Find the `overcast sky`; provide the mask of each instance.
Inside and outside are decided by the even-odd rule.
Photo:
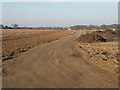
[[[87,25],[93,24],[97,25],[106,24],[111,24],[118,23],[118,2],[3,2],[2,5],[2,11],[3,9],[2,16],[3,21],[2,23],[6,25],[10,25],[14,23],[16,23],[20,25],[21,26],[66,26],[82,24]],[[116,0],[112,0],[110,1],[114,1]],[[52,1],[54,0],[50,0]]]

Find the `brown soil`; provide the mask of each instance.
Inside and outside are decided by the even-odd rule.
[[[53,42],[40,45],[37,46],[20,56],[13,59],[13,63],[12,61],[11,64],[6,63],[3,65],[3,69],[4,75],[2,78],[2,82],[3,88],[118,88],[118,80],[116,75],[116,77],[111,73],[101,69],[102,68],[98,68],[97,64],[91,64],[88,62],[92,61],[90,57],[89,58],[86,52],[91,51],[90,55],[92,54],[94,58],[94,50],[90,50],[99,47],[98,51],[104,49],[104,46],[108,48],[108,42],[104,45],[89,43],[89,45],[79,44],[75,45],[79,47],[73,49],[73,43],[80,35],[84,33],[84,31],[80,30],[73,34],[70,34],[63,37]],[[112,52],[111,47],[115,47],[117,45],[112,42],[109,47],[110,51],[111,52],[109,52],[112,56],[116,51],[116,47],[115,52]],[[103,61],[103,64],[108,62],[96,57],[96,59],[99,63],[99,61]],[[102,53],[105,55],[109,55],[108,53],[104,52]],[[109,59],[113,61],[115,60]],[[78,52],[82,51],[81,52],[81,53]],[[85,46],[80,46],[83,45]],[[84,48],[79,48],[82,47]],[[107,50],[106,48],[105,51]]]
[[[78,38],[76,43],[75,46],[78,50],[80,54],[81,52],[83,56],[87,61],[87,62],[91,63],[96,66],[109,72],[114,73],[118,73],[118,56],[120,53],[118,51],[118,36],[120,32],[118,31],[107,30],[103,31],[97,31],[89,34],[85,34]]]
[[[104,31],[98,31],[88,34],[83,35],[80,37],[78,39],[79,42],[91,43],[98,42],[103,42],[116,41],[118,40],[118,36],[120,32],[118,31],[106,30]]]
[[[75,45],[77,49],[82,55],[86,60],[88,63],[92,63],[94,65],[98,67],[96,68],[100,68],[108,72],[114,73],[118,73],[118,54],[119,56],[118,47],[118,43],[116,42],[102,42],[104,43],[98,42],[100,43],[76,43]]]
[[[18,29],[13,30],[9,29],[10,30],[3,30],[2,33],[3,31],[2,35],[3,33],[2,42],[2,60],[5,61],[9,59],[11,59],[19,55],[20,53],[25,52],[34,47],[40,44],[47,43],[51,42],[52,41],[56,40],[61,37],[72,32],[73,31],[65,31],[67,30],[63,31],[49,30],[18,30],[20,29],[16,30]]]

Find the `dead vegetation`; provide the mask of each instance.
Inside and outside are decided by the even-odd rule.
[[[118,60],[119,62],[118,57],[119,54],[118,49],[118,41],[117,43],[118,39],[119,31],[106,30],[104,31],[97,31],[89,34],[85,34],[78,38],[76,43],[75,44],[76,49],[78,50],[87,61],[88,62],[102,69],[112,73],[118,73]]]
[[[112,73],[118,73],[118,61],[117,56],[119,53],[118,54],[118,49],[117,47],[118,43],[116,42],[108,42],[104,43],[78,43],[76,44],[76,48],[78,49],[81,54],[82,52],[82,55],[86,60],[94,65],[99,67],[100,68]]]

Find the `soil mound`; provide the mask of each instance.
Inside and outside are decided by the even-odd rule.
[[[108,29],[104,31],[97,31],[89,34],[81,35],[82,36],[78,38],[78,41],[81,42],[89,43],[100,42],[104,42],[113,41],[117,41],[118,40],[118,36],[120,32],[119,30],[115,31],[113,31],[109,29]]]

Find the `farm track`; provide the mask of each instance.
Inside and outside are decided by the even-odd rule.
[[[14,63],[7,69],[6,74],[3,78],[3,88],[117,88],[117,81],[111,81],[111,77],[112,79],[111,73],[109,73],[87,63],[84,58],[80,54],[79,57],[76,57],[72,55],[77,51],[74,50],[73,43],[80,35],[84,33],[83,31],[77,31],[76,33],[70,34],[58,39],[58,40],[52,42],[37,46],[29,51],[20,56],[16,58],[15,59],[15,63]]]

